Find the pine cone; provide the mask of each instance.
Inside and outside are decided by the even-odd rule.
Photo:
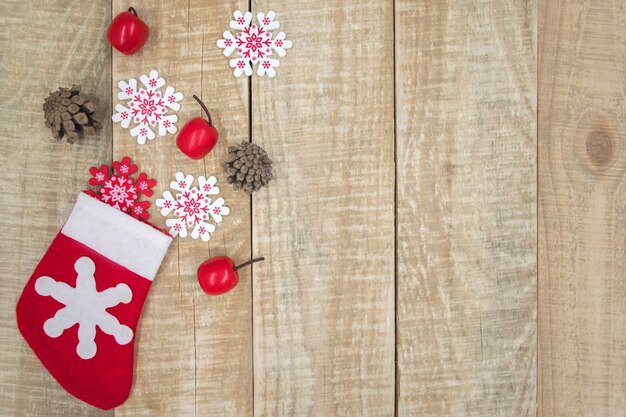
[[[45,122],[46,127],[50,128],[54,137],[59,141],[65,136],[68,143],[74,143],[78,138],[80,134],[89,135],[93,135],[102,128],[101,124],[92,118],[97,106],[97,100],[83,97],[80,93],[81,86],[74,85],[70,88],[59,88],[59,90],[50,94],[45,100],[43,106],[46,121]]]
[[[229,159],[224,165],[227,175],[227,182],[232,183],[235,190],[243,189],[246,193],[250,194],[264,186],[273,178],[272,171],[272,162],[265,151],[257,145],[252,143],[243,142],[238,146],[232,146],[228,148],[229,155]]]

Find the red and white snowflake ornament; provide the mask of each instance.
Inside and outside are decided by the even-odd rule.
[[[273,78],[276,74],[275,68],[279,66],[279,60],[272,57],[274,53],[280,57],[284,57],[287,49],[292,48],[292,42],[286,39],[285,32],[280,32],[273,38],[272,30],[278,29],[280,25],[276,19],[276,13],[271,11],[266,14],[260,12],[256,16],[258,24],[252,24],[252,13],[248,11],[244,14],[238,10],[234,12],[234,19],[230,23],[230,29],[238,31],[235,36],[229,31],[223,32],[223,38],[217,41],[217,46],[224,50],[224,55],[229,58],[236,50],[236,58],[230,59],[229,64],[234,70],[235,77],[239,77],[243,74],[251,77],[254,65],[258,64],[256,74],[262,76],[266,74]]]
[[[114,174],[109,176],[109,167],[103,164],[100,168],[94,167],[90,168],[91,178],[88,183],[93,186],[100,186],[97,192],[92,190],[86,190],[88,194],[93,196],[115,208],[129,214],[133,217],[140,218],[145,220],[149,218],[149,214],[147,210],[151,204],[147,201],[137,201],[142,194],[148,197],[153,195],[152,187],[156,186],[156,180],[148,178],[145,173],[140,173],[137,179],[131,177],[138,169],[136,165],[132,164],[130,158],[127,156],[120,161],[113,162],[113,166]]]
[[[174,197],[170,191],[165,191],[162,198],[156,200],[155,205],[161,208],[161,215],[166,216],[173,212],[175,217],[166,220],[166,225],[170,228],[169,233],[173,236],[179,235],[183,238],[189,235],[187,228],[192,229],[190,236],[194,239],[200,238],[204,241],[208,241],[216,226],[208,222],[210,217],[216,223],[220,223],[225,215],[230,213],[229,207],[224,206],[224,199],[220,197],[213,202],[209,196],[219,194],[220,190],[216,185],[217,179],[213,176],[206,178],[200,175],[197,180],[198,186],[192,186],[195,178],[191,175],[185,176],[181,171],[175,175],[175,181],[170,182],[170,188],[179,192]]]
[[[132,137],[136,137],[139,144],[145,144],[147,140],[152,140],[156,137],[155,128],[159,136],[164,136],[168,133],[174,134],[178,131],[175,125],[178,119],[176,115],[168,113],[177,111],[181,108],[179,103],[183,98],[183,94],[175,91],[174,87],[166,86],[164,93],[160,90],[166,83],[164,79],[159,77],[157,70],[153,70],[147,75],[143,75],[139,78],[144,87],[139,87],[136,79],[131,79],[127,82],[123,80],[118,83],[119,90],[117,99],[127,101],[126,105],[117,104],[115,108],[116,113],[112,117],[113,122],[119,122],[123,128],[129,128],[132,121],[134,125],[130,131]]]

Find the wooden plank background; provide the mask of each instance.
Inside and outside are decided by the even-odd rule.
[[[289,0],[275,1],[253,1],[253,10],[268,10],[270,6],[280,12],[278,17],[295,46],[279,68],[276,79],[252,78],[252,138],[274,158],[277,178],[272,187],[253,197],[253,247],[255,254],[268,256],[269,263],[255,272],[253,290],[255,416],[389,416],[394,407],[394,220],[393,7],[392,1],[348,2],[310,2],[305,7]],[[314,27],[303,22],[325,22]],[[366,42],[369,32],[377,35]]]
[[[540,416],[549,417],[590,416],[626,416],[626,128],[624,124],[626,81],[626,2],[615,0],[599,2],[542,2],[540,23],[539,110],[539,315],[538,319],[540,371],[538,394]]]
[[[53,416],[449,416],[626,416],[625,174],[624,104],[626,64],[626,4],[618,0],[599,2],[531,0],[379,0],[367,2],[257,0],[133,2],[152,32],[144,50],[130,58],[110,49],[103,36],[112,17],[130,5],[119,0],[20,2],[9,0],[0,5],[2,129],[0,153],[5,170],[1,183],[0,310],[0,415]],[[159,181],[152,203],[179,170],[196,176],[216,174],[231,212],[209,243],[177,238],[169,251],[147,300],[137,333],[135,379],[130,399],[108,413],[88,406],[63,391],[36,359],[16,329],[14,308],[24,284],[71,209],[77,192],[85,188],[88,168],[128,155]],[[205,160],[191,161],[178,151],[171,135],[140,146],[110,120],[118,82],[153,70],[185,94],[178,125],[201,113],[191,96],[197,93],[210,108],[221,140]],[[272,8],[294,45],[273,78],[235,78],[215,43],[227,26],[234,9],[264,11]],[[100,100],[99,118],[105,125],[97,140],[88,139],[72,146],[55,142],[43,125],[41,102],[49,92],[76,81]],[[275,163],[276,181],[252,198],[228,188],[221,167],[229,145],[251,140],[267,149]],[[268,260],[242,272],[239,287],[223,297],[207,298],[196,284],[195,269],[205,258],[224,253],[240,261],[263,255]],[[164,219],[153,210],[153,222],[164,227]]]
[[[530,416],[535,414],[536,348],[536,140],[536,8],[532,1],[518,0],[435,2],[396,1],[396,99],[397,151],[398,331],[398,416]]]

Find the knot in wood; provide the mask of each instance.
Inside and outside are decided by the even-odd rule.
[[[587,153],[592,162],[599,165],[607,164],[613,157],[613,143],[610,137],[606,133],[598,131],[594,131],[587,136],[586,147]]]

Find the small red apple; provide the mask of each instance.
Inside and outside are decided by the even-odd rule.
[[[238,269],[265,259],[263,257],[259,258],[253,259],[236,266],[233,260],[226,256],[218,256],[207,260],[200,265],[197,272],[198,281],[204,292],[210,295],[219,295],[227,292],[231,290],[238,284],[239,280]]]
[[[192,159],[200,159],[207,155],[213,148],[216,144],[218,140],[218,132],[212,124],[212,120],[209,111],[202,101],[195,95],[192,96],[200,105],[206,114],[208,119],[207,121],[201,117],[197,117],[190,120],[184,125],[177,136],[176,143],[179,149],[186,155]]]
[[[149,28],[138,16],[136,11],[132,6],[128,10],[117,15],[110,23],[107,33],[107,39],[114,48],[126,55],[132,55],[141,49],[146,42],[149,36]]]

